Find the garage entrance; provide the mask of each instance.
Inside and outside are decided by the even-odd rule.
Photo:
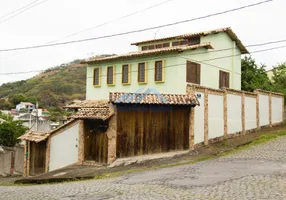
[[[117,104],[117,110],[118,114],[117,123],[117,158],[164,152],[181,150],[185,150],[189,148],[189,120],[190,106],[174,105],[146,105],[134,104],[130,106],[130,104]]]

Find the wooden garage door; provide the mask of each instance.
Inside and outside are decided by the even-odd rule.
[[[171,107],[169,106],[147,105],[130,106],[118,105],[118,122],[117,149],[117,157],[125,157],[132,156],[155,153],[166,152],[176,150],[189,149],[189,114],[190,108],[187,106],[175,106]]]

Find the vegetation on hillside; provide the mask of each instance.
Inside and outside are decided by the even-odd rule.
[[[72,61],[73,62],[52,68],[46,70],[42,73],[32,78],[27,80],[23,80],[11,83],[6,83],[0,86],[0,109],[9,109],[14,108],[18,103],[22,101],[26,101],[34,103],[39,102],[39,107],[46,108],[53,111],[61,109],[64,105],[75,99],[79,99],[81,100],[85,99],[86,74],[86,70],[85,65],[79,64],[79,60]]]

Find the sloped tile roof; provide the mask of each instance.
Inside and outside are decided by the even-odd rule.
[[[71,109],[76,108],[104,108],[109,107],[109,105],[108,100],[83,100],[85,101],[77,102],[76,103],[63,107],[66,108],[73,108]]]
[[[111,103],[115,103],[115,104],[119,103],[140,104],[155,104],[176,105],[191,105],[196,106],[194,105],[199,105],[199,103],[195,95],[175,94],[154,94],[134,93],[111,92],[109,96],[109,99]]]
[[[175,39],[181,39],[188,38],[196,36],[206,36],[211,34],[215,34],[221,32],[226,32],[232,40],[236,42],[236,44],[241,51],[241,53],[248,53],[248,51],[237,36],[232,30],[230,27],[224,27],[226,28],[221,28],[212,30],[199,32],[191,33],[180,35],[167,37],[155,39],[142,41],[138,42],[132,43],[132,45],[138,45],[146,43],[168,40]]]
[[[86,100],[84,101],[75,103],[64,108],[75,108],[79,109],[76,113],[71,116],[70,118],[75,119],[98,119],[105,120],[112,116],[114,113],[112,108],[108,101],[109,100]]]
[[[181,52],[185,50],[192,50],[200,48],[214,49],[210,43],[202,43],[204,44],[200,44],[189,46],[180,46],[163,48],[151,50],[141,51],[133,52],[125,54],[113,56],[96,58],[89,59],[91,60],[82,61],[82,63],[97,63],[105,61],[115,60],[122,59],[137,57],[149,55],[159,54],[171,52]]]
[[[45,140],[49,137],[50,133],[46,132],[34,131],[28,131],[28,132],[18,138],[18,139],[23,140],[35,142],[37,143]]]
[[[80,110],[73,115],[72,114],[71,118],[76,119],[98,119],[105,120],[111,117],[114,113],[110,108],[81,108]]]

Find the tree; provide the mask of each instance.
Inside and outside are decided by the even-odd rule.
[[[21,102],[25,101],[27,98],[24,94],[14,94],[9,97],[9,102],[13,104],[15,106]]]
[[[272,91],[279,92],[283,93],[285,97],[286,93],[286,63],[282,63],[277,66],[274,67],[273,74],[274,75],[272,80],[273,82],[273,86]]]
[[[241,70],[242,72],[241,79],[241,90],[248,91],[252,92],[254,89],[258,89],[269,90],[271,89],[271,84],[269,80],[265,71],[265,65],[258,66],[253,58],[249,57],[246,56],[243,60],[242,58]]]
[[[7,110],[13,108],[13,106],[10,102],[5,99],[0,99],[0,109],[5,110]]]
[[[0,124],[0,146],[4,146],[13,147],[18,143],[21,141],[17,139],[17,138],[24,134],[27,130],[27,129],[23,124],[21,121],[12,121],[8,120]]]

